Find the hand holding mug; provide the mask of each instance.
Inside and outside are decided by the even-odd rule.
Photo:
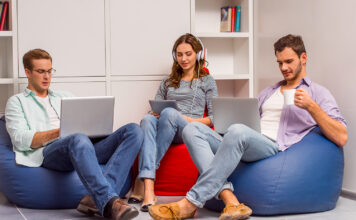
[[[300,88],[296,90],[295,93],[294,101],[295,105],[303,109],[305,109],[307,110],[314,102],[311,98],[307,91],[306,91],[303,89]]]

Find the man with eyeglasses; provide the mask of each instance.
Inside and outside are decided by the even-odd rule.
[[[28,81],[28,85],[25,91],[11,97],[7,103],[5,113],[7,130],[11,138],[17,164],[30,167],[37,167],[41,166],[50,169],[60,171],[76,171],[90,195],[85,195],[78,205],[77,210],[88,215],[99,214],[117,220],[127,220],[138,216],[138,210],[125,202],[119,196],[129,174],[130,169],[140,149],[143,139],[143,133],[138,125],[131,123],[120,128],[106,138],[98,140],[92,140],[83,134],[74,134],[54,141],[46,145],[50,141],[59,137],[60,113],[60,104],[61,98],[71,96],[70,93],[53,91],[49,89],[52,75],[55,71],[52,67],[52,58],[49,53],[41,49],[34,49],[26,53],[23,57],[23,63]],[[99,164],[106,164],[102,170]]]

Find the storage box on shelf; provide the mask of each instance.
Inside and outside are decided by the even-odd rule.
[[[221,1],[211,0],[191,0],[191,32],[201,39],[207,51],[207,59],[211,73],[218,82],[218,86],[221,87],[222,95],[220,91],[220,95],[228,96],[253,97],[253,10],[253,0],[225,0]],[[225,6],[241,6],[240,32],[220,32],[220,25],[221,7]],[[227,91],[226,87],[230,89]]]

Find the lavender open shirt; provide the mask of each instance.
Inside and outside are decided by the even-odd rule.
[[[282,110],[277,138],[277,143],[281,152],[285,150],[292,145],[298,142],[314,128],[318,125],[317,124],[308,111],[305,110],[294,105],[284,105]],[[324,87],[318,84],[311,81],[308,77],[304,77],[300,82],[296,89],[301,88],[307,91],[313,101],[314,100],[322,109],[322,110],[332,118],[342,123],[346,128],[346,121],[342,116],[340,112],[337,104],[334,98],[328,90]],[[262,116],[262,106],[267,99],[275,92],[275,90],[285,83],[285,81],[280,81],[274,85],[266,88],[260,93],[258,97],[260,117]]]

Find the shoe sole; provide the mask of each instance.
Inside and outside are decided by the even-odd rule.
[[[153,213],[152,214],[150,210],[151,210],[150,208],[149,211],[148,211],[151,217],[156,220],[172,220],[175,218],[165,218],[157,215]],[[194,210],[194,214],[183,216],[176,218],[177,219],[185,219],[194,218],[195,212]]]
[[[128,203],[131,204],[138,204],[142,202],[143,200],[143,198],[141,199],[131,197],[131,198],[128,199]]]
[[[151,204],[147,205],[141,206],[140,211],[143,212],[148,212],[149,208],[149,206],[153,205]]]
[[[141,203],[144,199],[144,197],[142,196],[131,195],[128,200],[128,203],[131,204],[136,204]]]
[[[117,218],[114,219],[117,220],[129,220],[134,218],[138,216],[139,212],[137,209],[131,209],[124,211],[121,215],[121,216]]]
[[[99,210],[95,209],[92,208],[81,204],[79,204],[76,209],[78,210],[76,211],[78,211],[89,216],[94,216],[95,214],[99,214],[100,216],[100,214]]]
[[[140,211],[144,212],[148,212],[149,211],[149,207],[155,205],[156,205],[157,201],[157,200],[156,198],[153,202],[148,204],[144,205],[141,206]]]
[[[246,214],[244,215],[221,215],[219,218],[219,220],[243,220],[248,218],[251,214]]]

